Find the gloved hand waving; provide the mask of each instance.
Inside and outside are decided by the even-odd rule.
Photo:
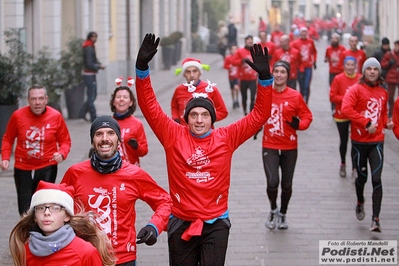
[[[261,45],[259,44],[254,44],[251,48],[250,50],[253,62],[247,59],[245,61],[247,64],[259,74],[259,79],[263,80],[267,80],[271,78],[272,76],[270,72],[269,58],[267,46],[263,50]]]
[[[137,235],[137,239],[138,239],[136,243],[138,244],[145,243],[150,246],[155,244],[157,241],[157,235],[156,231],[154,227],[150,225],[146,225],[145,227],[141,229]]]
[[[153,56],[157,53],[157,48],[159,44],[160,40],[160,38],[159,37],[155,39],[155,35],[150,33],[149,32],[144,38],[138,53],[136,63],[136,68],[140,70],[147,70],[148,68],[148,63],[152,60]]]

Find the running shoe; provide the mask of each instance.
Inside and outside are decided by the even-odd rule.
[[[285,214],[280,213],[278,214],[277,227],[279,229],[288,229],[288,225],[287,221],[286,216]]]
[[[266,227],[271,230],[275,229],[277,224],[278,214],[278,210],[276,207],[276,209],[271,211],[267,220],[265,224]]]
[[[346,177],[346,166],[345,164],[341,164],[340,166],[339,175],[342,177]]]
[[[365,217],[364,207],[364,203],[357,203],[356,210],[356,218],[359,220],[363,220]]]
[[[380,218],[376,217],[372,219],[372,223],[370,229],[370,231],[375,232],[379,232],[380,234],[381,230],[380,223],[379,224],[379,219]]]

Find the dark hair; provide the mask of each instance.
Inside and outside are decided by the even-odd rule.
[[[93,32],[89,32],[87,36],[87,40],[90,40],[94,35],[98,36],[98,34],[97,33],[92,31]]]
[[[34,89],[44,89],[45,93],[45,95],[47,95],[47,91],[45,87],[43,85],[39,84],[33,84],[28,90],[28,95],[29,97],[29,92]]]
[[[393,43],[396,45],[399,45],[399,40],[397,40]]]
[[[253,39],[253,36],[251,35],[249,35],[245,37],[245,41],[248,39]]]
[[[133,103],[132,106],[129,107],[128,111],[131,115],[135,112],[136,108],[136,99],[131,89],[127,86],[118,86],[114,91],[112,95],[111,96],[110,103],[110,107],[112,112],[116,112],[116,109],[114,105],[113,105],[116,95],[118,91],[124,90],[128,91],[130,98],[131,99]]]

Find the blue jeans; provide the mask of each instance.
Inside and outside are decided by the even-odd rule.
[[[298,79],[300,90],[300,92],[303,98],[307,105],[309,99],[310,93],[310,84],[312,77],[312,68],[310,67],[308,67],[304,69],[304,72],[299,72],[298,75]]]
[[[93,122],[96,117],[97,117],[94,102],[96,98],[97,94],[96,77],[96,75],[83,75],[83,78],[86,89],[87,99],[85,103],[83,105],[79,112],[79,117],[83,119],[88,111],[90,115],[90,120]]]

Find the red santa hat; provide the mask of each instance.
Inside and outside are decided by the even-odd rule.
[[[74,202],[73,198],[74,192],[74,186],[68,186],[64,183],[60,184],[56,184],[47,182],[41,180],[38,185],[36,191],[33,195],[31,201],[30,207],[30,211],[32,211],[34,207],[44,204],[49,204],[51,203],[58,204],[64,207],[68,214],[72,216],[74,215]]]
[[[185,70],[189,67],[194,66],[198,68],[201,74],[203,73],[203,69],[207,70],[208,71],[210,70],[210,66],[206,64],[202,64],[200,60],[199,59],[191,58],[187,58],[182,61],[182,67],[175,70],[175,74],[177,75],[181,73],[181,71],[184,75]]]
[[[182,61],[182,72],[184,73],[187,68],[192,66],[197,67],[200,71],[202,75],[202,65],[200,60],[193,58],[187,58]]]

